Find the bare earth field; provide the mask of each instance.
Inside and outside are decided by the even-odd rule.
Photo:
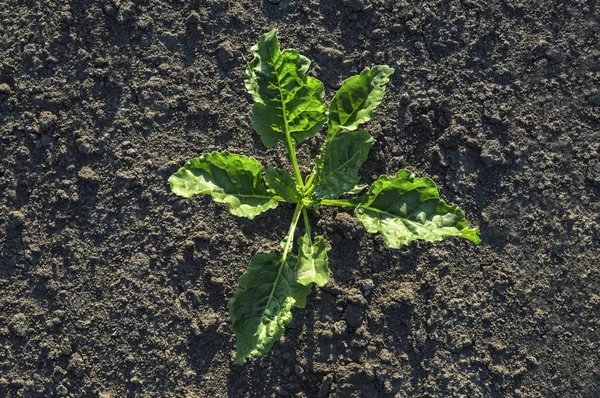
[[[600,397],[600,6],[597,1],[447,0],[343,0],[187,1],[4,0],[0,7],[0,397],[549,397]],[[297,310],[284,338],[266,356],[233,366],[234,339],[226,307],[253,253],[276,249],[288,227],[294,207],[283,205],[253,220],[237,218],[205,196],[187,200],[171,195],[166,179],[189,158],[218,149],[256,157],[261,163],[287,168],[287,155],[282,145],[267,151],[250,125],[251,99],[244,88],[245,68],[258,35],[277,27],[283,48],[296,48],[314,62],[309,73],[325,82],[328,101],[344,79],[372,65],[385,64],[395,67],[384,101],[366,127],[377,141],[360,173],[365,183],[405,167],[435,180],[445,201],[461,205],[471,225],[480,227],[482,242],[479,246],[455,238],[393,251],[344,210],[325,208],[311,214],[314,230],[330,243],[331,283],[311,293],[306,309]],[[322,139],[301,143],[299,161],[306,173]]]

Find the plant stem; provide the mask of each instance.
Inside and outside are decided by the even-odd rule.
[[[310,222],[308,216],[308,214],[306,208],[303,208],[302,211],[305,227],[309,238],[311,238],[311,231]]]
[[[357,203],[350,200],[338,199],[324,199],[319,203],[322,205],[343,207],[356,208],[358,204]]]
[[[312,184],[316,176],[316,164],[315,167],[312,171],[305,185],[309,187],[312,187]]]
[[[299,168],[297,160],[296,153],[295,144],[289,132],[288,131],[287,120],[284,116],[284,123],[286,140],[285,145],[287,149],[289,154],[290,160],[296,180],[296,183],[302,188],[304,188],[304,182],[301,174]]]
[[[282,255],[282,262],[286,262],[287,256],[293,245],[294,235],[295,230],[301,214],[303,209],[304,209],[303,204],[299,202],[296,206],[294,214],[288,233],[286,237],[286,243]]]

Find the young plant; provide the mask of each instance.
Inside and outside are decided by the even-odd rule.
[[[262,165],[252,157],[226,152],[212,152],[190,160],[168,179],[174,194],[187,198],[199,194],[210,194],[215,201],[227,204],[232,214],[251,219],[283,202],[295,204],[295,209],[288,232],[283,241],[281,252],[260,253],[253,256],[246,271],[239,279],[239,286],[228,306],[232,324],[230,329],[236,334],[236,350],[235,363],[242,363],[245,358],[266,354],[283,333],[285,325],[291,321],[293,307],[304,308],[313,283],[322,288],[329,279],[328,256],[329,247],[322,236],[312,236],[307,210],[325,206],[336,206],[351,209],[369,233],[381,233],[386,244],[393,248],[399,248],[415,240],[437,241],[445,237],[458,236],[479,244],[479,229],[468,227],[463,213],[456,205],[450,206],[440,199],[435,183],[430,178],[416,178],[410,170],[400,170],[394,177],[380,176],[361,197],[358,172],[375,141],[361,125],[370,120],[374,109],[380,104],[393,69],[383,65],[376,66],[346,80],[327,108],[323,102],[324,86],[318,79],[305,75],[311,62],[292,48],[281,52],[276,29],[260,36],[257,45],[253,47],[254,57],[247,67],[246,88],[253,98],[252,125],[266,147],[272,148],[281,140],[288,151],[292,173],[280,168],[269,167],[264,174]],[[301,174],[296,156],[296,144],[319,133],[326,123],[327,131],[323,146],[310,175],[306,179]],[[305,232],[297,239],[297,252],[294,251],[294,239],[297,226],[302,216]],[[339,199],[341,195],[352,199]]]

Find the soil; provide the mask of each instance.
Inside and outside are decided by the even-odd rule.
[[[131,1],[45,1],[4,0],[0,13],[0,397],[599,397],[600,385],[600,8],[596,1],[471,0],[410,2],[405,0]],[[361,173],[364,183],[406,167],[436,180],[443,198],[462,207],[470,223],[481,228],[480,246],[454,238],[436,243],[416,243],[402,250],[389,249],[344,210],[325,209],[312,213],[313,229],[331,244],[331,283],[312,292],[306,308],[295,310],[293,323],[269,355],[233,366],[234,340],[226,307],[252,254],[277,248],[294,210],[285,204],[253,220],[237,218],[205,196],[186,200],[169,193],[167,178],[189,158],[218,149],[256,157],[264,165],[287,167],[287,156],[282,145],[266,151],[250,125],[251,98],[244,89],[245,67],[258,35],[276,26],[283,48],[295,47],[313,61],[310,73],[325,82],[328,100],[344,79],[376,63],[396,68],[384,101],[367,127],[377,141]],[[299,159],[306,173],[322,139],[301,144]]]

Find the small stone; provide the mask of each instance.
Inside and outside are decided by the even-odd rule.
[[[15,335],[19,337],[24,337],[28,334],[27,318],[23,313],[19,313],[14,315],[9,323],[8,327],[11,332]]]
[[[362,282],[361,287],[363,291],[363,295],[366,297],[370,294],[374,286],[374,284],[372,280],[371,279],[367,279],[363,281]]]
[[[595,159],[588,164],[586,176],[587,178],[594,186],[599,187],[600,185],[600,162],[596,159]]]
[[[85,330],[89,328],[91,324],[91,321],[89,320],[81,320],[81,319],[76,322],[75,327],[80,330]]]
[[[427,132],[431,132],[432,130],[432,123],[428,115],[422,114],[424,115],[420,115],[419,120],[422,126]]]
[[[84,155],[88,155],[94,151],[94,147],[93,145],[88,139],[84,138],[80,138],[76,140],[78,152]]]
[[[68,365],[67,369],[78,377],[82,377],[85,371],[85,366],[84,368],[85,363],[81,355],[77,353],[75,353],[71,355]]]
[[[400,97],[400,104],[404,106],[410,104],[410,95],[407,93],[403,93]]]
[[[501,147],[500,143],[496,140],[488,140],[483,146],[480,155],[481,160],[482,160],[486,168],[489,168],[501,165],[506,165],[508,162],[502,153]]]
[[[55,125],[57,120],[57,116],[51,112],[43,111],[38,117],[39,128],[38,131],[40,133],[44,133],[49,132],[53,129]]]
[[[401,24],[396,23],[391,26],[391,31],[394,33],[401,33],[404,29],[403,25]]]
[[[54,330],[56,329],[62,324],[62,320],[61,319],[57,317],[53,317],[53,318],[47,321],[46,322],[46,328],[49,330]]]
[[[96,173],[95,174],[94,170],[87,166],[83,166],[78,173],[78,177],[82,180],[87,182],[96,183],[100,181],[100,179]]]
[[[12,91],[9,85],[5,83],[1,83],[0,86],[0,94],[3,95],[8,96],[10,95]]]
[[[382,29],[375,29],[372,33],[371,35],[372,39],[376,40],[380,40],[383,38],[384,34]]]
[[[193,10],[194,11],[191,11],[187,18],[187,24],[191,26],[195,26],[199,24],[200,20],[200,16],[197,11]]]
[[[68,389],[65,386],[61,384],[56,389],[57,394],[60,396],[67,396],[69,392],[68,393]]]
[[[509,285],[509,282],[504,280],[505,281],[499,281],[495,283],[495,289],[501,296],[505,296]]]
[[[166,63],[165,63],[158,65],[158,69],[160,74],[165,76],[169,75],[171,71],[171,67],[170,64]]]
[[[295,367],[295,372],[296,376],[300,378],[302,377],[304,373],[304,369],[301,366],[297,365]]]
[[[23,225],[25,221],[25,216],[22,212],[18,211],[13,211],[9,213],[9,226],[13,228],[15,228]]]
[[[165,32],[161,37],[162,41],[167,49],[171,51],[175,51],[177,49],[178,45],[178,35],[174,33],[169,32]]]
[[[122,2],[119,7],[116,18],[117,22],[122,26],[125,22],[129,21],[134,11],[134,4],[130,2]]]
[[[362,10],[366,7],[366,3],[365,0],[343,0],[343,5],[357,12]]]
[[[590,106],[595,107],[600,107],[600,93],[596,94],[595,94],[588,97],[588,102]],[[0,87],[2,86],[1,84]],[[1,93],[1,89],[0,91]]]
[[[94,60],[94,66],[99,68],[104,67],[108,65],[108,61],[104,58],[103,57],[99,57]]]
[[[224,69],[231,69],[236,65],[236,61],[231,43],[227,41],[221,43],[218,48],[217,53],[218,58],[221,65]]]
[[[150,16],[146,15],[142,15],[138,20],[136,25],[140,30],[151,31],[152,29],[153,20]]]
[[[334,378],[332,374],[329,374],[323,378],[321,386],[319,390],[319,398],[326,398],[329,393],[332,383],[333,385]]]
[[[349,304],[346,309],[346,321],[349,326],[355,328],[361,325],[363,320],[364,314],[364,310],[360,306],[353,304]]]

